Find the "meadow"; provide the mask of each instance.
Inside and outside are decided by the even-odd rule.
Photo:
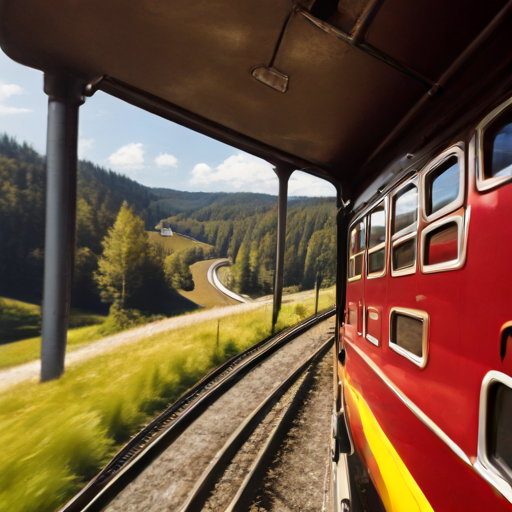
[[[41,310],[40,306],[12,299],[0,298],[0,370],[34,360],[39,358],[41,343],[40,333],[41,325]],[[71,351],[107,335],[104,324],[107,316],[89,313],[81,310],[72,309],[70,316],[70,328],[68,332],[68,346]]]
[[[188,328],[155,335],[123,348],[103,354],[69,368],[61,379],[42,384],[30,383],[21,384],[0,395],[0,443],[3,448],[0,460],[0,510],[27,512],[49,512],[55,510],[69,499],[101,469],[122,445],[150,419],[179,397],[182,393],[220,363],[270,335],[271,307],[268,303],[253,311],[233,315],[220,320],[220,336],[217,344],[217,321],[205,321]],[[277,330],[284,329],[314,313],[314,296],[301,294],[299,303],[289,295],[280,315]],[[334,288],[320,292],[320,310],[334,305]]]

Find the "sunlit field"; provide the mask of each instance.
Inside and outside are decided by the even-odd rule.
[[[166,251],[179,252],[192,248],[201,247],[206,251],[213,249],[211,245],[193,240],[175,233],[172,237],[162,237],[159,232],[151,231],[147,231],[150,242],[160,244]]]
[[[89,480],[141,426],[175,400],[186,390],[221,362],[270,335],[272,305],[268,303],[255,310],[222,318],[217,341],[217,321],[206,321],[184,328],[153,336],[94,358],[69,368],[61,379],[43,384],[27,383],[11,388],[0,396],[0,443],[2,447],[0,462],[0,511],[42,512],[56,510]],[[277,329],[281,331],[314,313],[314,291],[297,295],[298,301],[288,296],[280,314]],[[320,291],[319,310],[333,306],[335,292],[333,288]]]
[[[34,360],[40,357],[41,340],[40,336],[41,312],[40,306],[6,298],[0,298],[1,313],[0,318],[0,370]],[[68,346],[71,351],[85,344],[92,342],[106,335],[106,328],[104,324],[106,316],[76,310],[72,310],[70,318],[70,328],[68,332]]]

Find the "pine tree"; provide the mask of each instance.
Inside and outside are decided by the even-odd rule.
[[[132,209],[128,207],[127,203],[123,202],[114,225],[109,231],[102,243],[104,252],[98,261],[98,270],[95,275],[103,302],[114,302],[118,307],[123,308],[126,299],[140,284],[142,274],[137,271],[144,262],[150,249],[147,234],[144,228],[144,222],[133,213]]]
[[[184,262],[182,260],[179,254],[171,254],[165,259],[164,266],[164,271],[167,283],[171,287],[175,289],[181,289],[185,291],[190,291],[194,290],[194,281],[188,265]]]

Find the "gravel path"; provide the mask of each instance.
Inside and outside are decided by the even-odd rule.
[[[291,429],[284,443],[272,464],[249,512],[331,512],[332,502],[330,485],[331,481],[330,437],[331,419],[333,402],[332,387],[332,352],[329,352],[315,369],[316,375]]]
[[[188,326],[196,323],[220,318],[248,311],[262,307],[262,302],[242,304],[211,309],[155,322],[95,341],[80,349],[67,353],[65,363],[66,367],[86,361],[96,356],[116,349],[123,345],[134,343],[150,336]],[[0,371],[0,393],[13,386],[25,381],[38,381],[40,376],[40,360],[35,361]]]
[[[142,510],[146,512],[175,511],[180,508],[195,483],[216,453],[221,449],[231,434],[261,402],[274,389],[301,364],[305,357],[327,340],[334,323],[334,317],[318,324],[280,349],[270,358],[254,369],[220,398],[187,429],[176,442],[172,445],[125,489],[117,497],[106,509],[110,512],[138,512]],[[331,393],[330,382],[328,388]]]

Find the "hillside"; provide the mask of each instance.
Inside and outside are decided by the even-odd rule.
[[[168,189],[146,187],[124,176],[98,166],[88,161],[80,161],[78,166],[77,243],[73,305],[87,309],[103,310],[95,283],[92,278],[102,251],[102,241],[114,222],[122,203],[126,200],[135,213],[145,221],[146,229],[151,232],[162,220],[168,222],[175,232],[190,236],[213,247],[210,256],[229,257],[234,261],[233,277],[236,288],[243,293],[267,293],[271,290],[274,268],[277,225],[277,197],[272,195],[252,193],[227,193],[185,192]],[[44,158],[25,143],[21,144],[5,134],[0,136],[0,245],[0,295],[38,303],[41,297],[44,250],[44,223],[45,177]],[[335,202],[333,198],[291,198],[289,205],[285,285],[312,288],[317,270],[322,267],[326,284],[334,282],[335,254]],[[152,234],[152,241],[172,245],[185,240],[174,237],[172,242],[163,242],[158,235]]]

